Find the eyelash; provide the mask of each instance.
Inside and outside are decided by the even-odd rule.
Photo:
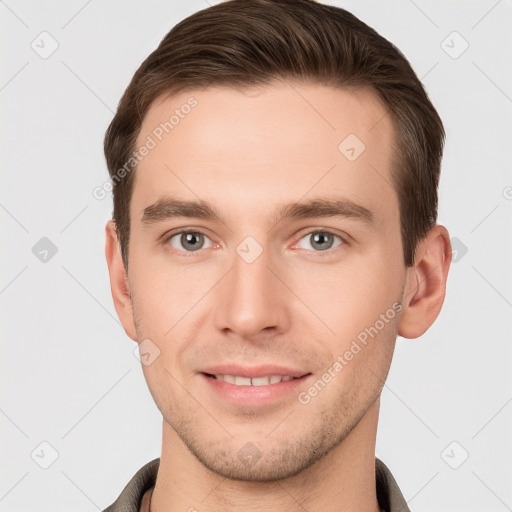
[[[303,249],[303,250],[317,254],[320,256],[331,255],[333,251],[348,244],[347,239],[338,234],[326,229],[314,229],[301,236],[293,245],[294,246],[298,244],[302,239],[316,233],[326,234],[331,235],[339,239],[341,243],[334,247],[321,251],[316,251],[308,249]],[[206,234],[199,230],[187,229],[186,229],[172,233],[164,238],[164,243],[171,247],[172,252],[179,253],[186,257],[192,256],[196,253],[200,253],[204,249],[200,249],[196,251],[189,251],[172,248],[170,245],[170,240],[176,236],[186,234],[199,234],[209,239],[209,238]],[[219,245],[212,241],[211,241],[213,245]]]

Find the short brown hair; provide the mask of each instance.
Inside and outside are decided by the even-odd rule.
[[[416,245],[436,222],[438,202],[437,191],[445,133],[441,120],[409,62],[395,46],[346,10],[318,3],[313,0],[230,0],[195,13],[176,25],[139,67],[122,97],[115,115],[105,134],[104,149],[108,168],[113,184],[113,213],[124,263],[127,267],[130,224],[129,210],[133,186],[134,172],[124,172],[122,181],[116,173],[129,163],[144,118],[152,102],[161,95],[211,86],[227,86],[237,88],[267,84],[276,79],[292,79],[340,87],[370,88],[378,95],[390,113],[397,134],[395,160],[392,172],[392,184],[398,196],[404,261],[406,266],[413,266]],[[133,162],[128,170],[136,170]]]

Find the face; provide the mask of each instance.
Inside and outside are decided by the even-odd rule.
[[[406,273],[402,254],[398,200],[390,184],[394,130],[385,108],[371,91],[350,91],[312,84],[275,84],[256,89],[209,88],[157,99],[145,118],[136,146],[151,146],[136,170],[130,213],[131,220],[128,279],[138,340],[160,355],[143,368],[150,391],[167,424],[206,467],[225,477],[249,480],[271,480],[296,474],[336,447],[359,425],[377,401],[392,358]]]

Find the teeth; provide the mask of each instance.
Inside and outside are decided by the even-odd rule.
[[[270,383],[270,377],[259,377],[255,378],[252,378],[251,380],[251,384],[254,386],[269,385]]]
[[[234,384],[237,385],[246,386],[250,386],[251,384],[251,379],[246,377],[237,376],[236,375]]]
[[[242,386],[262,386],[271,384],[275,384],[284,381],[289,381],[295,378],[292,376],[282,376],[276,375],[251,378],[244,377],[240,376],[228,375],[215,375],[215,378],[218,380],[227,382],[231,384]]]

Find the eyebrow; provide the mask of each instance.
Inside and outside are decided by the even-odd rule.
[[[343,217],[358,220],[369,225],[374,222],[374,213],[365,207],[345,198],[339,198],[333,199],[324,198],[292,203],[279,207],[272,217],[275,224],[283,220],[315,218],[320,217]],[[153,224],[177,217],[182,217],[204,219],[221,221],[221,215],[213,206],[203,200],[191,201],[182,200],[171,197],[164,197],[143,210],[142,223],[145,226]]]

